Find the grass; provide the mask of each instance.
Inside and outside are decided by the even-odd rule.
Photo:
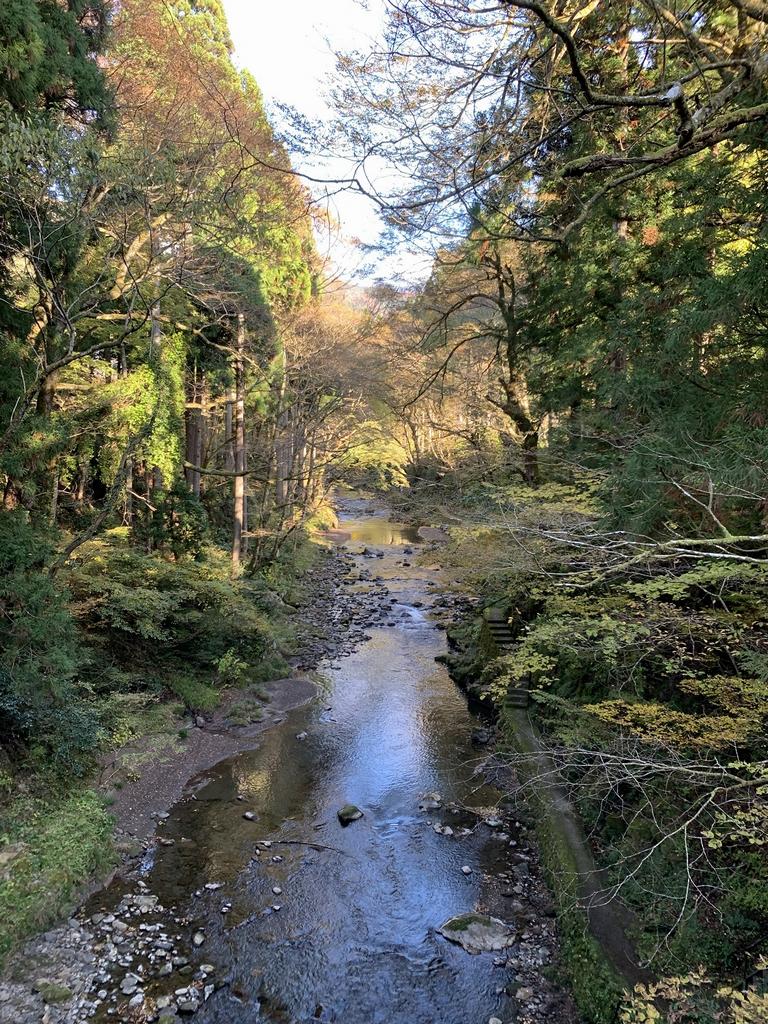
[[[13,850],[16,855],[7,865],[0,883],[0,964],[20,941],[49,926],[69,908],[78,890],[94,873],[106,870],[114,861],[112,838],[113,821],[102,799],[92,790],[81,790],[55,800],[17,798],[3,813],[1,822],[0,850]]]
[[[263,702],[267,700],[267,694],[258,683],[247,688],[244,692],[243,698],[232,705],[227,715],[227,720],[230,725],[239,726],[245,726],[262,720],[264,716]]]
[[[194,712],[206,713],[213,710],[220,704],[220,694],[214,687],[209,685],[192,675],[180,675],[172,674],[167,680],[167,685],[176,695],[182,699],[187,708]]]

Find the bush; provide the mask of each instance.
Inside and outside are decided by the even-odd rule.
[[[169,489],[161,494],[148,526],[150,544],[159,550],[170,552],[177,561],[185,555],[198,556],[202,551],[208,531],[208,518],[205,510],[199,499],[191,493],[183,480],[179,480]]]
[[[87,705],[88,690],[77,680],[87,658],[66,601],[67,596],[45,571],[45,561],[51,550],[46,536],[36,533],[19,510],[0,513],[0,604],[4,613],[0,618],[0,650],[3,666],[0,676],[0,727],[5,745],[19,757],[30,752],[38,759],[50,758],[67,771],[82,774],[89,762],[89,753],[98,740],[98,721]]]

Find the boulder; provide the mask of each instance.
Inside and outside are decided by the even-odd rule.
[[[342,826],[346,826],[364,817],[363,811],[354,804],[348,804],[337,810],[337,816]]]
[[[438,929],[440,934],[450,941],[462,946],[466,951],[472,954],[500,951],[514,943],[514,933],[502,920],[478,913],[468,913],[451,918]]]

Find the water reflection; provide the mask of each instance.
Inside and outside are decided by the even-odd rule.
[[[313,705],[291,712],[283,724],[265,732],[260,748],[216,767],[191,798],[178,805],[165,828],[174,845],[161,848],[149,882],[165,905],[187,906],[195,924],[206,929],[205,959],[218,967],[228,981],[195,1015],[200,1024],[236,1024],[240,1022],[334,1020],[347,1024],[484,1024],[492,1014],[512,1019],[512,1004],[499,988],[491,956],[470,956],[436,936],[434,929],[450,916],[473,908],[478,900],[480,871],[467,879],[460,870],[468,855],[461,842],[436,834],[418,810],[419,796],[437,789],[447,798],[489,804],[496,794],[478,788],[471,772],[470,732],[475,723],[444,669],[433,660],[443,649],[444,637],[412,601],[427,601],[426,571],[402,568],[403,545],[419,543],[416,528],[395,527],[380,514],[341,523],[353,540],[389,548],[377,565],[408,614],[393,628],[371,629],[371,639],[337,669],[326,670],[330,690]],[[219,892],[190,899],[190,893],[211,881],[225,882],[232,910],[223,916]],[[335,811],[348,800],[360,805],[366,816],[346,829],[339,826]],[[242,818],[245,808],[257,814],[255,822]]]

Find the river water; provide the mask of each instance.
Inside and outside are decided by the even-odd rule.
[[[478,722],[437,658],[445,649],[445,636],[429,618],[430,598],[439,592],[438,570],[419,565],[417,532],[388,523],[385,510],[364,514],[367,502],[349,499],[343,504],[341,529],[347,532],[346,548],[356,555],[350,588],[385,584],[393,603],[387,624],[367,631],[370,637],[350,656],[321,667],[320,696],[264,733],[259,748],[222,763],[196,782],[193,792],[175,807],[161,829],[168,845],[157,847],[144,866],[144,885],[178,916],[172,938],[186,948],[194,965],[212,964],[218,985],[194,1015],[201,1024],[331,1021],[354,1024],[485,1024],[494,1016],[508,1022],[517,1019],[514,979],[492,953],[471,955],[436,932],[453,915],[488,907],[490,881],[506,874],[515,841],[482,822],[501,796],[474,771],[480,756],[470,737]],[[336,811],[348,801],[360,806],[365,817],[344,828]],[[432,812],[419,810],[420,797],[432,791],[440,792],[444,807]],[[188,975],[153,983],[153,991],[171,993],[191,980]],[[454,836],[436,833],[434,823],[450,824]],[[194,949],[189,939],[197,930],[200,947]],[[364,546],[384,557],[363,556]]]

